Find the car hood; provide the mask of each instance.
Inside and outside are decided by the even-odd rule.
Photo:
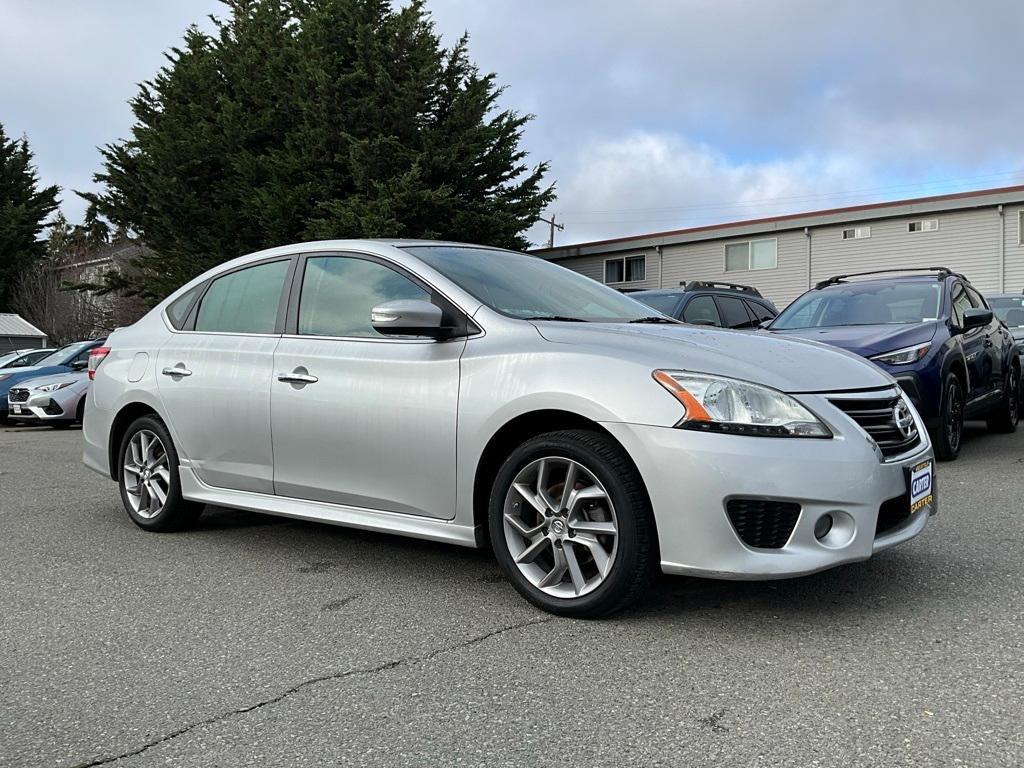
[[[88,372],[74,372],[69,373],[50,374],[39,376],[33,376],[18,382],[13,386],[29,389],[47,384],[57,384],[67,382],[73,384],[88,383]]]
[[[641,358],[653,368],[678,369],[719,375],[758,383],[789,393],[838,391],[882,387],[892,384],[895,380],[875,366],[852,354],[810,341],[728,330],[680,325],[662,325],[594,324],[538,322],[536,326],[541,335],[550,342],[601,347],[603,353],[625,358]]]
[[[822,327],[788,330],[769,329],[767,333],[792,338],[802,338],[828,344],[867,357],[927,342],[935,336],[937,323],[929,323],[869,325],[832,327]]]
[[[10,387],[27,379],[39,377],[53,374],[66,373],[68,368],[61,366],[25,366],[0,370],[0,392],[5,392]]]

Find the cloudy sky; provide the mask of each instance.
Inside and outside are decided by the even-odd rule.
[[[855,203],[1024,183],[1024,102],[1019,81],[1024,2],[1017,0],[929,1],[704,0],[426,0],[439,30],[448,41],[468,29],[472,58],[508,86],[505,104],[537,116],[525,138],[533,160],[548,160],[559,197],[551,210],[566,225],[556,242],[564,243]],[[223,9],[216,0],[33,0],[0,0],[0,120],[9,134],[29,136],[43,180],[63,187],[63,211],[75,221],[84,208],[71,189],[88,189],[99,162],[98,146],[127,135],[132,121],[126,102],[163,62],[162,53],[180,40],[185,27]],[[547,229],[539,226],[530,236],[542,243]]]

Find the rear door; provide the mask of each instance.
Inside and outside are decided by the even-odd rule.
[[[273,259],[232,270],[211,280],[183,323],[157,355],[158,388],[178,451],[186,459],[203,482],[215,487],[273,494],[273,474],[270,429],[270,394],[274,350],[280,338],[286,304],[284,288],[292,271],[293,258]]]
[[[402,299],[423,299],[449,309],[444,301],[414,276],[378,257],[340,253],[311,255],[302,259],[295,277],[286,335],[277,347],[271,401],[274,459],[274,484],[277,495],[329,502],[361,508],[450,519],[455,511],[456,432],[460,359],[466,340],[443,341],[381,336],[370,324],[370,310],[379,303]]]

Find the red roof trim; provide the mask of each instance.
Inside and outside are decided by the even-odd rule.
[[[531,253],[546,253],[568,249],[626,242],[634,240],[673,236],[699,232],[732,228],[772,222],[779,222],[809,217],[873,210],[890,207],[987,196],[1003,193],[1024,192],[1024,185],[1013,186],[932,196],[858,205],[731,222],[698,226],[694,227],[653,233],[634,235],[547,248],[533,249]]]

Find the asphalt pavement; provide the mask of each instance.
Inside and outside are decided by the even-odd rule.
[[[16,766],[426,766],[1018,766],[1024,763],[1024,428],[1015,435],[989,435],[974,426],[958,462],[938,466],[939,513],[918,539],[860,564],[783,582],[735,583],[664,577],[638,609],[601,621],[568,621],[536,611],[515,593],[487,554],[449,546],[221,509],[208,509],[195,531],[155,535],[138,530],[122,511],[115,485],[80,465],[80,432],[0,427],[0,764]]]

